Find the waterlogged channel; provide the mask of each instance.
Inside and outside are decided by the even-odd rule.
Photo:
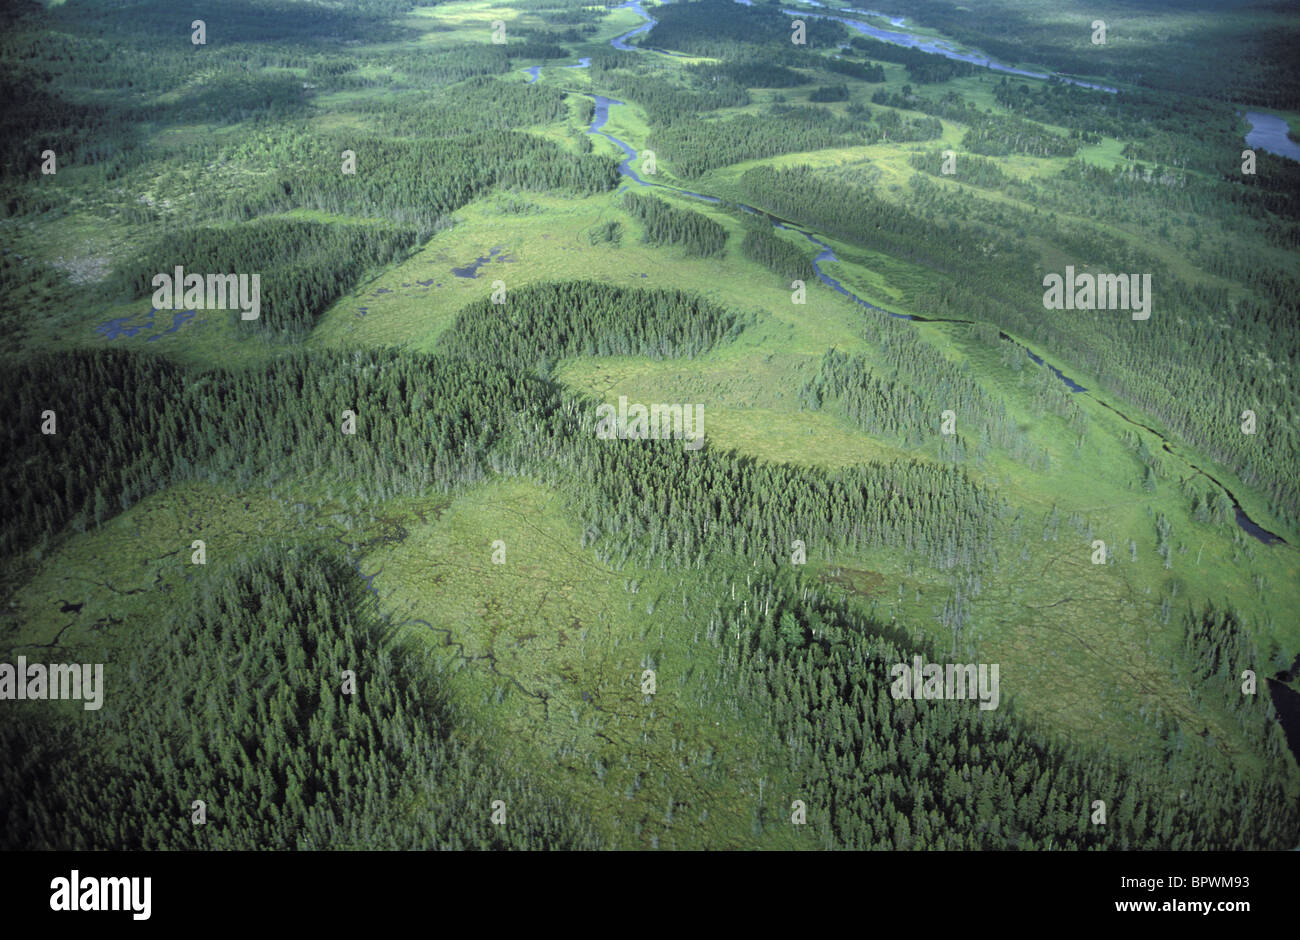
[[[1247,146],[1300,162],[1300,144],[1288,137],[1289,126],[1286,120],[1275,115],[1251,111],[1246,111],[1245,117],[1251,128],[1245,138]]]
[[[958,50],[948,41],[919,35],[900,29],[905,21],[900,17],[891,18],[873,11],[848,9],[836,12],[854,12],[888,19],[894,29],[884,29],[859,20],[832,14],[809,13],[783,8],[782,12],[793,17],[806,16],[836,20],[858,33],[878,40],[969,63],[999,72],[1043,80],[1054,79],[1085,88],[1115,94],[1118,89],[1055,73],[1029,71],[999,62],[977,51],[963,52]],[[809,1],[814,7],[822,4]]]
[[[854,8],[840,8],[831,13],[816,13],[783,8],[781,12],[794,18],[813,17],[836,20],[857,33],[886,42],[969,63],[1003,73],[1044,80],[1055,79],[1086,88],[1116,94],[1118,89],[1054,73],[1030,71],[999,62],[975,49],[964,53],[947,41],[906,31],[904,17],[888,15],[874,11]],[[644,24],[610,41],[611,45],[619,51],[651,51],[665,55],[678,55],[669,51],[629,44],[628,40],[649,31],[658,22],[644,10],[638,0],[630,0],[616,9],[632,9],[648,21]],[[890,23],[892,28],[887,29],[859,20],[836,14],[851,13],[883,19]],[[823,4],[814,0],[805,0],[811,6],[825,8]],[[742,5],[753,6],[752,0],[734,0]]]
[[[824,271],[821,266],[823,262],[834,262],[838,260],[830,246],[818,236],[805,230],[796,223],[752,206],[737,204],[743,211],[763,216],[775,227],[800,234],[819,249],[813,261],[814,270],[822,283],[862,306],[896,318],[921,322],[970,323],[966,320],[932,318],[896,313],[872,304],[848,289],[838,280]],[[588,132],[602,137],[617,145],[626,157],[619,166],[620,174],[638,186],[663,189],[713,204],[723,201],[717,197],[690,191],[666,184],[648,182],[640,177],[632,165],[638,154],[629,144],[605,131],[610,107],[624,102],[598,94],[592,94],[596,107]],[[1046,367],[1073,393],[1086,395],[1127,422],[1150,432],[1161,440],[1163,450],[1177,457],[1168,439],[1154,429],[1132,419],[1111,405],[1088,393],[1088,389],[1036,354],[1025,344],[1001,330],[999,338],[1018,345],[1035,364]],[[1192,469],[1205,476],[1226,493],[1234,506],[1236,522],[1243,531],[1264,544],[1287,544],[1282,537],[1261,527],[1248,516],[1235,495],[1223,483],[1201,468],[1180,457]],[[636,0],[630,0],[619,8],[631,8],[648,19],[647,23],[610,41],[614,48],[627,51],[647,51],[625,41],[631,37],[645,32],[657,22],[647,15]],[[1108,91],[1115,91],[1103,86],[1086,85]],[[898,33],[901,38],[910,34]],[[1016,72],[1032,76],[1034,73]]]

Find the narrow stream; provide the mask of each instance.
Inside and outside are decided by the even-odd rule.
[[[967,62],[994,71],[1043,80],[1057,80],[1085,88],[1115,94],[1118,90],[1112,87],[1069,77],[1058,73],[1034,72],[998,62],[977,51],[959,52],[950,42],[895,29],[889,30],[874,26],[864,22],[832,14],[811,13],[783,8],[782,13],[795,17],[814,17],[834,20],[843,24],[854,31],[878,40],[955,60]],[[847,9],[839,12],[855,12],[878,16],[884,16],[868,11]],[[901,18],[889,18],[892,25],[901,27],[903,22]]]
[[[1246,514],[1236,496],[1221,481],[1176,453],[1166,438],[1154,429],[1132,419],[1111,405],[1088,393],[1088,389],[1036,354],[1023,343],[1004,331],[999,331],[1000,338],[1018,345],[1035,364],[1048,368],[1073,394],[1084,394],[1128,423],[1146,430],[1161,440],[1163,449],[1209,479],[1227,494],[1234,507],[1236,521],[1240,528],[1265,545],[1288,544],[1282,537],[1261,527]],[[736,203],[742,211],[765,217],[775,227],[801,234],[820,249],[813,262],[814,270],[822,283],[862,306],[885,313],[896,318],[921,322],[972,323],[961,319],[932,318],[892,312],[874,305],[852,292],[836,279],[822,270],[821,263],[838,260],[828,244],[796,223],[752,206]],[[625,103],[599,94],[590,94],[597,105],[588,132],[612,141],[626,155],[619,168],[621,174],[639,186],[660,188],[715,204],[722,202],[719,198],[682,189],[677,186],[643,180],[631,166],[638,153],[631,146],[603,130],[609,118],[609,107]],[[618,9],[630,8],[647,17],[649,22],[612,40],[611,45],[624,51],[645,51],[641,47],[628,45],[626,40],[653,27],[655,21],[647,15],[636,0],[630,0]],[[1114,91],[1100,86],[1088,86]]]
[[[1162,449],[1210,480],[1230,498],[1238,527],[1265,545],[1288,544],[1282,537],[1259,526],[1246,514],[1236,496],[1220,480],[1175,452],[1167,439],[1154,429],[1131,418],[1113,406],[1088,393],[1088,389],[1039,356],[1012,335],[1000,330],[999,337],[1020,347],[1031,361],[1050,370],[1073,394],[1084,394],[1128,423],[1144,429],[1162,441]],[[969,323],[973,322],[954,318],[933,318],[890,312],[863,299],[821,268],[821,263],[839,261],[828,243],[792,221],[743,203],[734,203],[740,210],[765,217],[773,226],[801,235],[819,249],[812,262],[819,281],[860,305],[901,319],[923,322]],[[643,179],[631,165],[638,155],[634,148],[603,129],[609,119],[609,108],[625,102],[585,91],[597,105],[588,132],[613,142],[625,155],[619,167],[620,174],[638,186],[663,189],[715,205],[724,201],[717,197]],[[876,38],[983,65],[994,70],[1038,78],[1053,77],[1006,66],[955,51],[941,41],[925,39],[906,33],[896,33],[838,17],[830,17]],[[1280,681],[1265,681],[1291,751],[1300,763],[1300,695]],[[444,646],[459,646],[458,653],[464,660],[486,658],[492,671],[530,697],[539,698],[547,712],[550,708],[544,693],[529,692],[515,678],[499,672],[494,656],[467,657],[462,646],[454,641],[450,631],[421,620],[408,621],[445,635]],[[633,9],[648,22],[611,40],[611,46],[621,51],[652,52],[670,56],[676,53],[628,44],[627,39],[648,32],[656,23],[635,0],[629,0],[617,9]],[[1258,135],[1264,129],[1269,135],[1268,143],[1276,145],[1277,127],[1259,119],[1273,117],[1249,113],[1255,140],[1248,139],[1249,145],[1272,150]],[[1060,79],[1084,87],[1114,93],[1116,89],[1056,75]],[[526,68],[530,83],[538,81],[541,66]],[[589,56],[563,68],[582,68],[591,65]],[[904,24],[901,18],[890,18],[891,24],[899,28]],[[362,576],[373,593],[373,576]],[[748,6],[752,0],[735,0]],[[877,16],[869,11],[847,10]]]

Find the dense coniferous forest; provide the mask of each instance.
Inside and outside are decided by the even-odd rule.
[[[859,145],[890,139],[897,141],[920,141],[934,139],[942,133],[940,123],[934,119],[891,120],[882,115],[875,124],[861,119],[839,117],[824,108],[773,104],[765,115],[744,114],[724,120],[679,121],[650,139],[672,162],[673,168],[685,178],[696,178],[711,170],[737,162],[780,154],[852,144]]]
[[[768,226],[760,223],[747,226],[741,249],[745,255],[786,278],[810,281],[816,276],[811,260],[806,253],[787,241],[772,233]]]
[[[74,0],[0,10],[0,300],[3,481],[0,485],[0,658],[105,662],[108,693],[102,713],[72,703],[0,702],[0,811],[5,849],[424,849],[1279,850],[1300,841],[1300,772],[1284,702],[1300,678],[1295,558],[1299,537],[1300,163],[1245,138],[1260,108],[1294,132],[1300,75],[1289,52],[1300,26],[1290,10],[1233,2],[1213,37],[1208,12],[1167,3],[1102,4],[1112,41],[1091,43],[1084,19],[1047,0],[995,0],[976,12],[946,0],[909,0],[893,28],[1047,76],[1012,74],[858,33],[831,7],[687,0],[640,7],[575,0],[320,3],[315,0]],[[260,317],[242,321],[234,301],[194,323],[142,309],[177,266],[188,274],[260,276]],[[1003,664],[999,706],[897,694],[891,670],[914,660]],[[1150,318],[1119,309],[1050,309],[1043,278],[1067,270],[1151,275]],[[599,434],[601,411],[630,402],[700,434]]]
[[[792,49],[792,19],[773,8],[755,7],[747,16],[737,16],[727,0],[700,0],[696,2],[667,5],[656,12],[657,24],[647,33],[645,42],[652,47],[669,48],[701,56],[733,58],[754,54],[755,47],[776,51],[777,56]],[[849,33],[845,27],[832,21],[808,17],[805,21],[806,47],[814,51],[829,49],[848,41]]]
[[[481,362],[494,362],[522,372],[548,372],[547,365],[569,355],[637,355],[655,358],[699,355],[718,343],[735,337],[744,327],[744,318],[696,295],[674,290],[623,289],[586,280],[527,286],[507,297],[506,303],[480,302],[463,309],[441,347],[450,355]]]
[[[722,226],[700,213],[676,208],[653,196],[641,196],[629,191],[624,197],[623,208],[645,225],[645,240],[652,245],[682,245],[688,253],[704,257],[715,255],[724,250],[727,234]]]
[[[941,83],[953,78],[968,76],[976,73],[979,69],[975,65],[913,48],[901,46],[864,36],[853,36],[848,43],[854,51],[875,60],[900,63],[906,68],[909,79],[920,84],[932,84]]]
[[[1239,432],[1239,414],[1253,402],[1274,415],[1289,392],[1280,384],[1259,381],[1249,363],[1222,345],[1236,342],[1215,326],[1210,312],[1229,302],[1220,292],[1186,285],[1162,271],[1162,301],[1168,308],[1201,312],[1197,317],[1153,317],[1143,332],[1126,331],[1113,313],[1083,311],[1071,322],[1042,319],[1040,278],[1026,277],[1023,272],[1044,270],[1024,242],[999,244],[985,240],[989,227],[932,220],[925,203],[951,205],[951,198],[928,184],[918,184],[916,207],[904,211],[860,185],[839,185],[805,167],[779,171],[761,166],[742,175],[740,188],[746,200],[777,215],[896,256],[909,257],[952,279],[928,288],[912,299],[912,308],[923,316],[967,320],[985,319],[1032,340],[1060,343],[1066,335],[1076,358],[1118,393],[1153,413],[1267,492],[1274,512],[1288,520],[1300,518],[1300,495],[1292,474],[1279,463],[1260,463],[1253,440]],[[1237,328],[1288,362],[1300,361],[1293,332],[1286,326],[1293,303],[1281,286],[1289,277],[1277,274],[1257,286],[1275,303],[1265,308],[1249,297],[1234,302]],[[1129,246],[1115,247],[1093,240],[1079,253],[1112,261],[1116,270],[1161,268],[1156,259]],[[1299,454],[1296,427],[1286,420],[1261,427],[1270,454]],[[1023,214],[1016,219],[1024,228],[1061,232],[1048,221]],[[1201,378],[1210,369],[1224,380],[1207,388]]]
[[[606,157],[566,154],[555,143],[512,131],[481,131],[448,141],[403,142],[369,137],[340,140],[338,147],[316,147],[312,153],[300,155],[301,167],[291,173],[282,173],[237,198],[215,197],[209,205],[219,219],[243,219],[296,208],[388,218],[400,224],[416,224],[425,238],[445,215],[498,185],[530,189],[557,189],[582,194],[612,189],[617,175],[615,165]],[[350,150],[367,172],[351,177],[338,172],[342,150]]]
[[[728,82],[742,88],[790,88],[805,84],[809,80],[799,72],[774,62],[769,58],[731,61],[716,65],[703,64],[690,67],[688,74],[692,80],[704,85],[715,85],[722,82]]]
[[[161,487],[186,478],[233,478],[244,484],[329,470],[347,479],[366,481],[378,493],[412,485],[445,487],[484,476],[488,451],[511,419],[541,405],[536,378],[510,376],[465,359],[404,356],[390,350],[366,352],[361,359],[341,352],[287,356],[259,369],[193,378],[166,362],[140,354],[105,352],[39,358],[6,374],[7,404],[41,422],[41,410],[54,410],[57,433],[33,437],[15,430],[9,440],[23,470],[4,482],[14,510],[4,532],[7,552],[45,538],[69,524],[79,529],[105,521]],[[341,433],[344,409],[361,415],[355,438]],[[361,402],[374,400],[388,403],[371,414]],[[422,434],[408,436],[403,428],[422,427]]]
[[[320,551],[284,548],[242,561],[193,591],[133,668],[133,680],[151,693],[95,735],[62,732],[27,710],[0,728],[5,754],[24,753],[23,764],[4,766],[5,848],[146,849],[588,849],[600,847],[594,831],[562,798],[543,796],[537,782],[493,763],[491,757],[457,739],[455,714],[445,695],[409,651],[396,646],[360,580],[343,558]],[[516,825],[494,826],[479,808],[502,799]],[[206,824],[192,825],[195,800],[202,800]],[[195,719],[207,721],[208,731],[199,734]]]
[[[804,779],[818,782],[814,802],[833,808],[820,827],[826,847],[865,849],[1247,849],[1287,841],[1297,822],[1295,805],[1288,803],[1276,784],[1242,785],[1221,754],[1193,762],[1176,750],[1124,767],[1102,757],[1080,762],[1063,747],[1022,724],[1014,711],[953,710],[942,703],[889,697],[887,665],[910,662],[915,653],[935,662],[933,651],[909,649],[898,637],[818,599],[790,578],[786,575],[756,582],[745,606],[717,611],[722,636],[740,628],[742,648],[728,661],[726,694],[761,702]],[[1242,718],[1265,732],[1261,747],[1280,748],[1280,731],[1258,703]],[[1089,825],[1087,807],[1096,798],[1111,808],[1106,827]],[[1224,613],[1187,614],[1189,622],[1223,622]],[[779,815],[782,807],[760,807],[758,813]],[[1177,780],[1180,794],[1158,783]]]
[[[870,83],[880,83],[886,80],[883,68],[875,64],[865,64],[838,58],[833,58],[823,65],[828,70]]]
[[[971,156],[963,156],[961,170],[961,183],[994,189],[1001,189],[1010,182],[993,161]],[[941,151],[931,151],[924,153],[918,153],[909,158],[909,165],[918,170],[933,175],[949,175],[944,173],[944,157]],[[955,168],[951,175],[956,175]]]
[[[400,258],[418,242],[418,232],[385,226],[324,224],[292,220],[269,220],[233,227],[194,229],[163,236],[120,267],[115,276],[121,296],[131,298],[153,294],[153,276],[178,265],[190,273],[213,274],[256,271],[264,292],[258,318],[247,322],[251,328],[278,334],[305,334],[313,326],[318,313],[354,285],[362,273]],[[176,307],[184,307],[181,285],[173,285]],[[274,266],[264,265],[267,258],[278,259]]]
[[[1039,157],[1072,156],[1078,151],[1077,143],[1047,131],[1032,123],[1008,117],[994,119],[986,117],[975,124],[962,140],[963,148],[972,153],[986,155],[1004,155],[1016,153]]]
[[[151,748],[131,751],[124,779],[163,779],[163,788],[98,791],[93,797],[58,774],[59,760],[85,760],[89,744],[63,740],[21,723],[5,728],[9,739],[52,749],[51,765],[23,764],[7,793],[26,793],[34,782],[20,774],[45,773],[65,783],[44,791],[43,803],[17,806],[16,838],[60,845],[195,847],[182,811],[144,805],[125,814],[113,804],[151,793],[223,792],[232,828],[216,844],[227,847],[390,845],[487,845],[494,837],[455,821],[475,817],[454,807],[500,793],[525,793],[534,820],[523,831],[539,845],[580,845],[591,839],[560,809],[517,781],[488,790],[473,757],[451,753],[430,763],[437,775],[404,777],[374,796],[388,804],[435,800],[453,825],[402,827],[366,815],[341,817],[330,793],[367,774],[347,760],[383,761],[384,747],[428,732],[430,720],[399,672],[373,675],[378,625],[366,611],[361,584],[343,562],[282,548],[205,588],[151,660],[165,674],[154,686],[193,691],[217,708],[240,701],[242,685],[211,686],[211,663],[257,655],[276,668],[295,659],[281,646],[309,643],[332,661],[299,668],[332,676],[354,663],[365,684],[365,720],[375,722],[377,739],[368,753],[334,758],[320,751],[335,740],[319,722],[304,724],[319,708],[292,708],[274,693],[261,704],[272,724],[256,730],[262,748],[285,762],[283,786],[264,767],[262,777],[244,777],[218,741],[198,752],[167,752],[169,722],[184,720],[172,696],[137,711]],[[883,672],[867,666],[909,659],[882,634],[843,611],[797,600],[797,586],[779,581],[753,587],[754,612],[718,611],[723,624],[738,623],[754,645],[730,666],[734,688],[745,698],[772,702],[772,722],[793,745],[790,758],[832,808],[827,839],[840,847],[1065,847],[1094,840],[1068,799],[1096,791],[1116,800],[1116,825],[1103,835],[1120,847],[1264,847],[1295,827],[1294,807],[1274,788],[1221,793],[1202,767],[1174,769],[1197,788],[1198,825],[1189,829],[1168,810],[1149,807],[1132,770],[1105,763],[1082,765],[1049,751],[1013,717],[959,719],[945,708],[881,706]],[[551,400],[549,434],[534,425],[494,463],[596,484],[571,490],[575,505],[597,530],[681,563],[696,563],[711,550],[779,558],[791,532],[814,544],[871,542],[922,552],[940,565],[974,561],[992,540],[990,500],[951,470],[877,466],[829,476],[780,467],[756,467],[731,455],[689,457],[669,441],[637,449],[610,447],[586,433],[564,432],[589,405]],[[304,446],[321,435],[303,434],[295,446],[283,437],[300,425],[289,406],[281,433],[266,429],[247,442],[258,451],[293,454],[299,471],[355,464],[365,477],[379,466],[346,458],[348,450],[369,451],[365,440],[312,453]],[[402,360],[388,356],[389,375],[364,398],[375,402],[416,376],[443,376],[444,361],[429,360],[424,371],[402,374]],[[412,453],[405,485],[419,487],[452,474]],[[439,449],[471,452],[456,445],[457,433],[474,428],[479,419],[463,415],[446,425]],[[336,693],[320,688],[318,705],[358,735],[350,705],[327,706]],[[160,820],[141,832],[81,824],[91,818]],[[1219,647],[1188,637],[1206,672],[1219,670]],[[461,375],[450,385],[476,405],[501,400],[469,387]],[[627,488],[647,495],[632,516],[613,508]],[[1259,819],[1259,826],[1220,827],[1213,810]],[[871,742],[872,761],[842,766],[835,754],[867,755],[857,736]],[[338,361],[333,379],[358,372],[350,357]],[[71,374],[67,381],[93,397],[101,392]],[[247,385],[275,390],[286,382],[249,379]],[[479,413],[522,414],[508,403]],[[309,388],[323,378],[304,374],[293,384]],[[923,768],[932,782],[918,788],[915,767]],[[666,519],[657,509],[671,495],[674,509]],[[935,520],[934,532],[916,528],[917,518]],[[419,404],[440,400],[408,388]],[[479,436],[475,450],[491,449],[491,436]],[[247,403],[249,397],[234,387],[228,400]],[[322,631],[337,635],[342,647],[325,644]],[[262,473],[290,470],[280,458]],[[476,462],[460,466],[460,476],[472,478]],[[136,742],[142,733],[126,727],[121,737]],[[287,628],[266,631],[269,616]],[[374,444],[387,434],[379,429],[366,436]],[[349,794],[345,806],[368,805]]]

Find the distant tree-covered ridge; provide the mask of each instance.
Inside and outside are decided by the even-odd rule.
[[[758,5],[744,7],[729,0],[692,0],[659,6],[655,13],[656,23],[641,42],[651,48],[671,49],[714,58],[743,58],[761,55],[765,58],[787,54],[792,59],[806,49],[813,53],[806,58],[812,58],[822,50],[833,48],[849,40],[849,31],[842,24],[822,18],[806,17],[804,35],[806,42],[803,48],[792,45],[792,18],[777,9]]]

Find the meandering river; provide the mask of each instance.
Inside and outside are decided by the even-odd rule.
[[[783,8],[782,12],[793,17],[808,16],[836,20],[858,33],[878,40],[969,63],[995,71],[1038,79],[1055,79],[1082,87],[1109,93],[1117,93],[1117,89],[1055,73],[1029,71],[999,62],[978,51],[964,52],[958,51],[950,42],[907,32],[899,28],[903,22],[901,17],[888,19],[896,29],[886,29],[839,15],[811,13]],[[875,16],[885,16],[871,11],[849,10]]]
[[[1250,111],[1246,111],[1245,117],[1251,128],[1245,138],[1247,146],[1300,162],[1300,144],[1288,137],[1289,126],[1286,120],[1275,115]]]
[[[1282,537],[1261,527],[1247,515],[1236,496],[1222,482],[1176,453],[1167,438],[1154,429],[1130,418],[1113,406],[1088,393],[1088,389],[1036,354],[1024,342],[1001,330],[1000,337],[1021,347],[1032,361],[1047,368],[1073,393],[1086,395],[1127,422],[1148,431],[1159,438],[1165,451],[1184,460],[1193,470],[1205,476],[1226,493],[1234,506],[1236,522],[1242,530],[1264,544],[1286,543]],[[801,235],[819,249],[812,263],[819,281],[860,305],[897,318],[925,322],[969,323],[965,320],[928,318],[889,311],[870,303],[850,290],[822,269],[822,263],[838,261],[830,246],[820,237],[791,220],[781,218],[756,207],[738,204],[743,211],[763,216],[775,226]],[[604,130],[609,118],[609,107],[625,103],[603,95],[592,94],[596,107],[588,132],[602,137],[617,145],[625,156],[619,168],[622,176],[638,186],[660,188],[715,204],[722,201],[717,197],[643,179],[632,165],[638,154],[629,144]],[[655,22],[641,7],[638,0],[630,0],[619,7],[632,9],[645,16],[648,22],[610,41],[614,48],[626,51],[646,51],[641,47],[627,44],[627,39],[651,29]],[[899,32],[898,37],[910,36]]]

